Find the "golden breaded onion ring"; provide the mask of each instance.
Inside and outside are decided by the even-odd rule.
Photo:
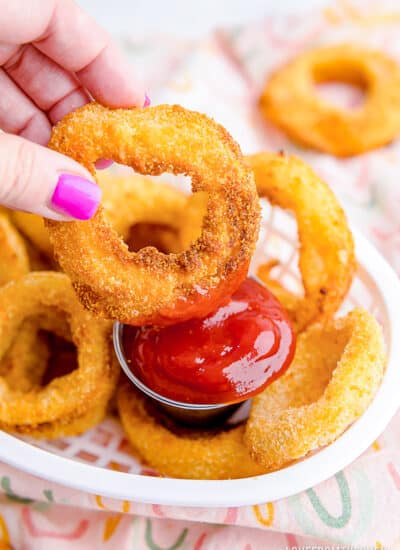
[[[29,318],[55,308],[66,315],[70,328],[72,341],[77,349],[78,368],[67,375],[54,379],[45,387],[28,392],[22,392],[10,389],[4,379],[0,376],[0,428],[9,431],[32,434],[43,433],[57,435],[52,429],[58,425],[66,429],[66,425],[90,416],[98,418],[98,412],[101,408],[104,414],[106,405],[115,387],[119,369],[110,340],[110,322],[94,319],[82,306],[76,297],[68,277],[64,274],[52,272],[36,272],[12,282],[0,289],[0,361],[14,340],[22,323]],[[43,328],[52,328],[43,316]],[[63,318],[56,326],[65,327]]]
[[[332,321],[325,325],[314,325],[298,336],[296,354],[293,362],[286,373],[254,399],[250,415],[246,426],[245,441],[254,459],[267,470],[278,469],[299,458],[334,441],[358,418],[363,414],[371,402],[382,380],[386,360],[381,327],[371,314],[361,309],[356,309],[343,318]]]
[[[86,308],[101,316],[136,325],[145,324],[165,325],[197,316],[204,316],[215,308],[221,300],[233,293],[245,276],[256,242],[259,223],[259,206],[252,174],[243,162],[239,147],[224,129],[205,116],[176,106],[161,105],[144,109],[108,109],[97,104],[89,104],[66,116],[53,130],[49,147],[74,158],[94,174],[94,164],[98,158],[109,158],[132,167],[141,174],[158,175],[164,172],[183,173],[191,177],[193,192],[204,191],[208,193],[207,213],[204,219],[200,238],[185,252],[167,255],[149,247],[131,253],[107,221],[102,206],[91,220],[83,222],[59,222],[47,221],[57,260],[72,280],[75,290]]]
[[[258,274],[287,309],[297,331],[301,331],[312,322],[330,318],[340,306],[351,284],[356,266],[353,239],[344,213],[331,189],[299,158],[263,152],[245,157],[246,162],[253,170],[259,195],[267,199],[272,205],[292,211],[296,217],[300,247],[299,252],[299,266],[304,288],[304,297],[295,297],[290,293],[268,277],[268,268],[259,270]]]
[[[250,458],[249,453],[243,442],[244,424],[222,431],[207,431],[196,429],[182,428],[180,433],[176,433],[165,425],[153,413],[145,397],[134,389],[131,383],[125,380],[118,389],[117,396],[118,409],[121,421],[127,437],[133,448],[147,464],[154,468],[162,475],[179,478],[202,479],[221,479],[249,477],[261,474],[264,470]]]
[[[317,48],[307,51],[274,72],[267,82],[259,101],[261,111],[265,117],[287,133],[294,140],[304,145],[341,157],[356,155],[391,142],[400,133],[400,67],[396,61],[379,51],[368,49],[352,44],[342,44]],[[325,101],[317,95],[315,84],[338,81],[359,86],[365,89],[365,101],[359,108],[349,111],[337,107]]]

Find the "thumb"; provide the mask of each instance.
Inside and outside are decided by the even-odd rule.
[[[101,198],[101,191],[88,171],[78,163],[63,155],[19,137],[5,133],[0,133],[0,204],[16,210],[28,211],[55,220],[66,221],[75,219],[82,220],[90,219],[97,209]]]

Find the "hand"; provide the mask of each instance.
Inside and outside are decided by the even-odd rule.
[[[104,31],[71,0],[0,0],[0,126],[4,131],[0,136],[0,203],[10,208],[30,211],[57,220],[90,218],[96,210],[102,194],[89,173],[80,165],[67,157],[45,148],[50,136],[52,126],[66,114],[93,99],[111,107],[127,107],[148,105],[149,101],[141,88],[130,75],[130,68]]]

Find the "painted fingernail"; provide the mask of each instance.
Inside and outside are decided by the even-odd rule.
[[[68,174],[62,174],[59,178],[55,190],[51,199],[51,202],[55,209],[67,215],[79,220],[88,220],[94,215],[101,199],[101,189],[94,183],[79,176]]]
[[[113,164],[113,160],[111,159],[98,159],[95,164],[96,169],[101,170],[105,169],[112,165]]]
[[[150,98],[149,97],[146,92],[145,97],[145,99],[143,107],[147,107],[150,106],[151,102]]]

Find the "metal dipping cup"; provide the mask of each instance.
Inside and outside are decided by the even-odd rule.
[[[206,427],[214,424],[218,424],[222,423],[230,417],[239,407],[243,405],[244,401],[232,404],[195,404],[176,401],[163,396],[152,390],[136,377],[129,367],[124,353],[122,336],[124,327],[123,323],[115,322],[113,326],[113,342],[116,355],[121,366],[125,374],[135,386],[149,398],[156,406],[175,420],[182,424],[195,427]]]

